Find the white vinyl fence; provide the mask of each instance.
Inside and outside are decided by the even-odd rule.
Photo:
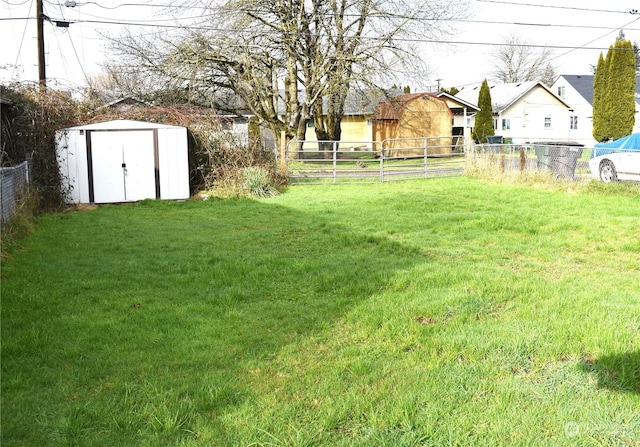
[[[26,161],[18,165],[11,167],[4,167],[0,168],[0,224],[3,224],[11,218],[17,209],[17,205],[29,182],[29,163]]]

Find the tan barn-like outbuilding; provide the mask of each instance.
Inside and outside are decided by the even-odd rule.
[[[445,101],[429,93],[416,93],[396,96],[380,103],[372,117],[372,132],[374,141],[381,142],[385,155],[394,156],[402,156],[423,155],[425,142],[427,146],[429,155],[447,154],[452,152],[452,124],[453,114]]]

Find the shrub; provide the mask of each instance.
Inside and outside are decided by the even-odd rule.
[[[209,143],[201,149],[206,156],[206,163],[202,167],[206,194],[218,197],[269,197],[278,193],[278,188],[284,185],[286,181],[277,174],[275,158],[273,152],[266,149],[257,141],[252,140],[244,142],[228,133],[217,134]]]
[[[82,104],[74,100],[69,94],[51,89],[41,91],[38,87],[18,84],[11,86],[0,86],[2,97],[11,103],[10,111],[3,116],[2,137],[2,166],[19,164],[30,156],[32,160],[31,192],[36,198],[40,211],[58,210],[64,206],[64,198],[55,149],[55,134],[56,130],[78,124],[87,111]]]

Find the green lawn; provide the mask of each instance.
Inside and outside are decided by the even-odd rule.
[[[640,187],[619,185],[542,188],[489,183],[467,177],[370,185],[297,186],[272,199],[189,202],[145,202],[41,216],[36,229],[2,266],[1,446],[439,446],[640,445]]]

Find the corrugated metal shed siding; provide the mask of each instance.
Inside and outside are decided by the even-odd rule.
[[[116,120],[63,129],[56,132],[57,156],[64,185],[70,189],[68,200],[72,203],[100,203],[139,200],[143,198],[178,199],[187,199],[189,195],[189,178],[187,128],[182,127],[127,120]],[[125,191],[124,196],[120,197],[120,190],[112,185],[124,183],[130,185],[129,194]],[[141,147],[135,137],[144,137],[145,145]],[[137,197],[135,191],[142,191],[143,197]],[[150,157],[141,157],[150,152]],[[104,175],[95,175],[98,170]]]

